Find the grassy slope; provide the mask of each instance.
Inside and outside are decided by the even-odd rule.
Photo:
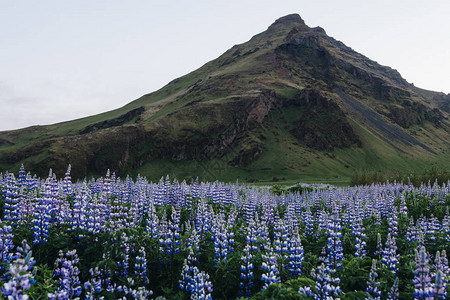
[[[351,125],[361,139],[363,147],[357,148],[336,149],[330,153],[312,150],[301,145],[289,132],[289,126],[295,118],[298,111],[288,109],[284,110],[278,110],[270,116],[266,122],[266,126],[249,133],[250,138],[260,139],[264,137],[263,152],[257,159],[245,167],[237,168],[232,167],[228,163],[239,149],[235,150],[221,158],[215,158],[209,161],[188,161],[174,162],[165,160],[148,162],[136,170],[133,175],[144,174],[154,181],[167,174],[170,176],[188,180],[197,176],[203,180],[219,180],[232,182],[237,179],[243,182],[253,182],[257,184],[291,184],[299,181],[306,182],[325,182],[339,185],[348,184],[355,171],[359,169],[385,170],[418,171],[429,168],[434,164],[449,167],[450,156],[447,152],[438,156],[423,153],[418,157],[411,157],[401,152],[382,140],[358,122],[352,121]],[[284,90],[285,95],[292,95],[293,90]]]

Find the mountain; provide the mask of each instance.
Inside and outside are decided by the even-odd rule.
[[[410,170],[424,168],[435,164],[450,167],[450,95],[421,89],[407,82],[397,71],[371,60],[331,37],[321,27],[309,28],[297,13],[278,19],[263,32],[252,37],[248,42],[234,46],[219,57],[196,70],[171,82],[159,90],[143,96],[119,109],[77,120],[46,126],[35,126],[19,130],[0,132],[0,169],[18,170],[20,163],[44,176],[50,167],[58,175],[62,175],[70,162],[74,178],[88,174],[105,174],[107,167],[121,175],[139,173],[154,180],[166,174],[180,178],[195,176],[207,179],[254,181],[300,180],[345,181],[358,169],[395,169]]]

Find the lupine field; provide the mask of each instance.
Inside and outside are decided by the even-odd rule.
[[[447,299],[450,275],[447,253],[450,249],[450,184],[425,183],[418,187],[405,183],[397,183],[339,188],[325,185],[295,186],[277,190],[272,188],[198,181],[182,182],[167,177],[153,183],[142,177],[120,179],[108,171],[104,177],[72,182],[69,169],[61,179],[50,171],[48,178],[40,179],[21,169],[17,175],[6,172],[0,176],[1,195],[0,204],[0,299],[278,299]]]

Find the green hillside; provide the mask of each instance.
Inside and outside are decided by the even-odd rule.
[[[90,174],[103,174],[109,168],[119,174],[142,174],[155,181],[165,174],[181,179],[198,176],[202,179],[231,181],[237,179],[250,182],[282,182],[311,181],[346,183],[357,169],[381,170],[421,170],[435,164],[445,168],[450,167],[450,126],[449,119],[450,95],[422,90],[406,82],[396,70],[380,65],[330,37],[320,27],[309,28],[298,15],[289,15],[279,19],[264,32],[257,35],[244,44],[234,46],[219,57],[193,72],[174,80],[158,91],[148,94],[116,110],[72,121],[46,126],[37,126],[0,133],[0,169],[17,171],[22,163],[44,176],[50,167],[58,174],[62,174],[70,162],[74,177]]]

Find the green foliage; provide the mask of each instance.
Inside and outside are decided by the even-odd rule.
[[[387,170],[383,171],[367,170],[359,170],[352,176],[350,184],[354,186],[357,185],[369,185],[373,183],[384,183],[388,181],[392,182],[397,181],[397,182],[410,183],[417,187],[419,187],[422,183],[426,183],[428,182],[432,184],[436,182],[440,185],[447,183],[450,179],[450,171],[445,168],[441,168],[434,166],[429,169],[425,170],[421,172],[415,171],[406,172],[402,171],[395,171]]]
[[[271,192],[274,194],[279,196],[284,193],[287,194],[290,192],[291,193],[299,193],[301,194],[305,192],[310,192],[315,190],[315,188],[311,186],[307,186],[297,185],[287,188],[288,187],[276,184],[271,186],[270,191]]]
[[[431,198],[426,196],[420,196],[413,193],[407,194],[405,199],[408,212],[408,216],[413,218],[415,220],[422,216],[424,216],[428,218],[432,216],[437,217],[440,221],[444,218],[448,206],[450,206],[450,196],[447,196],[443,201],[436,196],[438,195],[432,195]],[[398,201],[394,204],[400,205]]]
[[[283,193],[286,193],[285,188],[281,186],[276,184],[274,185],[270,188],[270,192],[274,194],[279,196]]]
[[[31,299],[47,299],[48,293],[54,293],[57,288],[58,283],[55,279],[53,273],[53,267],[49,267],[49,266],[45,264],[43,265],[38,265],[36,268],[36,272],[35,276],[36,283],[32,285],[30,289],[26,292]]]
[[[301,194],[305,192],[310,192],[314,191],[314,187],[310,186],[295,185],[295,186],[289,188],[286,190],[292,193],[299,193]]]
[[[352,255],[346,255],[344,260],[342,264],[346,267],[341,270],[341,286],[342,290],[347,291],[364,291],[368,285],[366,283],[369,276],[370,268],[371,270],[372,261],[369,257],[359,258]]]
[[[301,277],[294,280],[290,280],[283,284],[272,284],[265,290],[256,294],[248,299],[252,300],[275,299],[292,300],[305,299],[309,298],[302,296],[298,293],[299,287],[310,287],[315,290],[315,282],[308,278]]]

